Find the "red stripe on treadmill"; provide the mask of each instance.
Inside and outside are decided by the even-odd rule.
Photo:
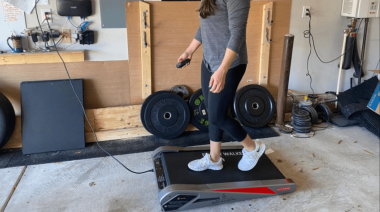
[[[254,187],[252,188],[246,188],[232,189],[214,190],[212,191],[217,192],[231,192],[248,193],[252,193],[269,194],[276,194],[276,193],[267,187]]]

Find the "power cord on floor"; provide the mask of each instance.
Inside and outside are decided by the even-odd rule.
[[[325,118],[326,117],[320,116],[323,120],[324,119],[327,124],[327,126],[313,126],[313,130],[314,131],[322,131],[328,129],[330,125],[330,121]],[[314,128],[318,128],[320,129],[316,130]],[[323,123],[321,122],[322,123],[317,123],[319,124]]]
[[[70,75],[68,71],[65,63],[60,54],[58,50],[55,42],[53,38],[53,42],[55,49],[55,50],[60,58],[66,71],[71,87],[74,93],[80,104],[86,120],[90,127],[95,139],[97,144],[99,148],[111,157],[122,166],[126,169],[132,173],[137,174],[141,174],[149,172],[154,172],[154,170],[153,169],[141,172],[137,172],[133,171],[128,168],[116,158],[100,146],[100,145],[95,132],[88,118],[84,108],[83,104],[80,99],[72,83],[72,81]],[[52,30],[50,26],[49,21],[50,20],[46,19],[49,29],[50,33],[52,33]],[[36,12],[37,4],[39,0],[35,0],[35,8]],[[37,12],[36,13],[38,23],[40,23],[39,18]]]

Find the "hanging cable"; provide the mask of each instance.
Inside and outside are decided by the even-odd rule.
[[[56,51],[64,67],[70,83],[72,89],[75,95],[79,102],[84,115],[86,120],[89,125],[91,129],[97,144],[99,148],[112,158],[122,166],[126,169],[132,173],[137,174],[141,174],[149,172],[154,172],[154,170],[153,169],[141,172],[137,172],[133,171],[128,168],[116,158],[111,154],[101,147],[101,145],[100,145],[95,132],[88,118],[84,108],[83,104],[78,95],[72,83],[72,81],[69,73],[67,69],[66,65],[59,52],[56,46],[54,39],[53,38],[53,43],[55,47],[55,51]],[[52,29],[51,28],[48,20],[47,19],[48,28],[49,26],[50,33],[52,33]],[[35,0],[35,9],[37,8],[37,4],[39,0]],[[37,13],[36,11],[38,23],[40,23],[39,18]]]
[[[308,10],[309,22],[309,29],[304,31],[304,37],[307,38],[311,38],[311,39],[313,46],[314,51],[316,55],[320,61],[320,62],[325,63],[330,63],[341,58],[343,56],[352,48],[354,47],[355,41],[357,39],[354,39],[347,50],[342,54],[336,58],[332,60],[328,61],[323,61],[320,57],[316,50],[316,47],[313,35],[311,32],[311,14],[310,10]],[[357,28],[356,32],[357,34],[360,29],[361,24],[363,20],[362,18],[359,24],[359,27]]]

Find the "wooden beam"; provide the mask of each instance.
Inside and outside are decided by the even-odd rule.
[[[265,4],[263,7],[262,23],[261,34],[261,46],[260,53],[259,74],[259,84],[265,87],[268,83],[269,65],[270,53],[271,31],[272,18],[273,10],[273,2],[272,2]]]
[[[99,142],[104,141],[117,140],[124,139],[128,139],[146,136],[150,136],[153,135],[149,132],[143,127],[138,127],[136,128],[132,128],[115,130],[103,131],[96,132],[96,136],[97,136]],[[86,132],[86,143],[96,142],[92,132]],[[198,129],[196,128],[191,124],[190,123],[186,130],[187,131],[197,131]]]
[[[127,139],[139,137],[152,135],[143,126],[140,119],[140,115],[141,105],[135,105],[131,106],[94,109],[87,109],[86,111],[87,115],[99,141],[105,141],[123,139]],[[15,130],[10,140],[3,148],[4,149],[22,148],[21,131],[21,117],[17,115]],[[85,126],[85,130],[86,142],[95,142],[95,139],[91,130],[88,124],[86,122]],[[194,131],[199,130],[190,123],[186,130],[187,131]]]
[[[102,131],[96,132],[96,135],[98,139],[98,141],[107,141],[112,140],[127,139],[146,136],[152,135],[147,131],[146,131],[144,127],[139,127],[137,128],[122,129],[116,130]],[[95,139],[92,132],[86,132],[86,141],[87,143],[91,142],[95,142]]]
[[[148,4],[141,1],[139,2],[140,20],[140,27],[141,49],[141,62],[142,84],[142,99],[144,99],[148,97],[152,92],[151,65],[151,43],[150,36],[151,38],[150,31],[151,26],[150,21],[150,9],[149,4]]]
[[[52,63],[60,63],[61,61],[57,53],[55,52],[39,52],[37,53],[12,53],[0,54],[0,65],[24,64],[31,64]],[[84,60],[84,50],[80,51],[64,51],[60,52],[60,54],[65,62],[83,62]]]
[[[131,105],[133,106],[115,107],[110,108],[92,109],[87,109],[86,112],[92,126],[95,132],[104,131],[124,129],[130,128],[143,127],[142,123],[140,119],[140,115],[141,105]],[[86,122],[85,132],[92,132],[90,127]]]

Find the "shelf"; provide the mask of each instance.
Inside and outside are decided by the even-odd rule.
[[[53,63],[57,63],[61,62],[61,61],[58,55],[55,51],[51,52],[47,52],[25,53],[10,53],[0,54],[0,65],[25,64],[30,64]],[[83,62],[84,60],[84,50],[80,50],[82,51],[61,51],[60,54],[65,62]]]

